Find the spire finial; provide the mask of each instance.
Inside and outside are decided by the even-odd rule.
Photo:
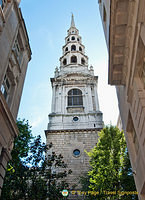
[[[75,27],[74,18],[73,12],[72,14],[71,23],[71,27]]]

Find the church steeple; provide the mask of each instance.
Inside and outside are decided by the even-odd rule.
[[[72,14],[71,21],[71,25],[68,31],[68,33],[65,39],[65,45],[62,47],[63,53],[62,57],[60,59],[60,68],[56,67],[55,72],[55,77],[51,78],[52,92],[52,103],[51,112],[49,115],[49,121],[47,130],[45,131],[48,145],[51,141],[53,145],[52,150],[58,154],[63,155],[65,161],[72,171],[72,174],[66,177],[70,188],[75,184],[78,191],[79,185],[78,181],[81,174],[85,174],[88,170],[89,162],[89,157],[85,154],[84,150],[90,151],[96,144],[98,140],[98,130],[102,129],[103,125],[102,114],[99,109],[98,93],[97,92],[98,77],[94,75],[93,67],[91,66],[88,70],[88,58],[85,54],[85,46],[82,44],[81,37],[78,30],[75,26],[74,19]],[[72,199],[76,199],[73,195]]]
[[[65,68],[72,67],[76,67],[76,65],[83,66],[84,68],[88,68],[88,58],[85,54],[85,47],[82,43],[82,40],[80,34],[79,36],[79,31],[75,26],[74,17],[72,13],[71,21],[71,25],[67,32],[68,33],[65,39],[65,44],[62,49],[63,49],[63,54],[61,58],[60,59],[60,63],[61,69],[65,70]],[[79,71],[79,67],[77,67],[78,72]]]

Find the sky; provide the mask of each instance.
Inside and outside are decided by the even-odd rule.
[[[48,114],[51,113],[51,101],[52,95],[50,79],[54,77],[54,71],[56,66],[60,67],[59,59],[62,55],[62,47],[65,43],[64,39],[67,35],[67,31],[70,27],[72,13],[73,13],[76,27],[79,31],[79,33],[82,38],[82,42],[85,46],[85,50],[86,54],[89,58],[89,67],[91,64],[94,68],[95,75],[98,76],[98,92],[100,109],[103,113],[103,120],[106,125],[110,124],[116,125],[118,117],[118,106],[115,87],[108,85],[108,54],[101,20],[99,10],[98,0],[43,0],[41,3],[37,0],[21,0],[20,6],[25,22],[29,38],[29,40],[32,52],[32,58],[28,65],[28,68],[25,81],[18,116],[18,118],[28,120],[30,125],[32,126],[32,132],[34,136],[41,135],[44,142],[45,140],[45,135],[43,131],[47,129],[48,119]]]

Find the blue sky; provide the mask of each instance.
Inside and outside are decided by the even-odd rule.
[[[79,31],[79,32],[82,37],[82,42],[85,46],[86,54],[89,58],[89,65],[93,65],[95,73],[95,75],[99,76],[98,85],[98,92],[100,109],[103,113],[103,119],[105,124],[109,124],[110,122],[114,125],[116,124],[118,116],[118,106],[115,89],[114,87],[108,85],[108,54],[99,12],[98,4],[98,0],[45,0],[41,1],[35,0],[22,0],[20,5],[28,32],[32,54],[32,59],[29,63],[22,96],[18,117],[27,119],[32,127],[32,131],[33,135],[41,135],[45,142],[45,136],[43,131],[47,129],[48,115],[51,111],[51,89],[50,78],[54,76],[54,70],[57,65],[59,68],[59,59],[62,55],[62,47],[64,44],[64,39],[70,26],[72,13],[74,14],[75,24]]]

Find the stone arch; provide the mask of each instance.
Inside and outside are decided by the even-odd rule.
[[[85,59],[83,58],[81,58],[81,64],[85,65],[83,64],[85,64]]]
[[[65,50],[65,52],[68,51],[68,47],[66,47]]]
[[[75,40],[75,37],[73,36],[72,35],[71,40]]]
[[[74,45],[71,46],[71,51],[76,51],[76,46]]]
[[[79,50],[80,51],[82,51],[82,47],[80,45]]]
[[[66,65],[67,64],[67,60],[68,59],[64,58],[63,63],[63,65]]]
[[[76,56],[72,56],[71,59],[71,63],[77,63],[77,57]]]
[[[83,105],[83,101],[82,92],[80,89],[72,89],[68,91],[68,106],[76,106],[74,107],[78,106],[82,106]]]

